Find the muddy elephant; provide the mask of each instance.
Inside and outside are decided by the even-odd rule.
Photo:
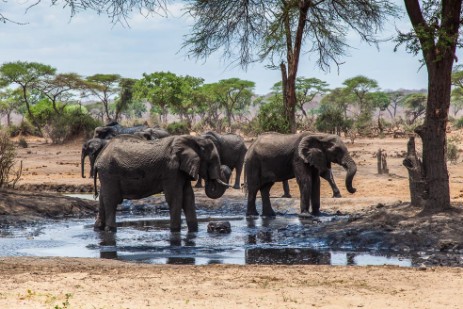
[[[102,126],[95,128],[93,138],[110,139],[118,135],[123,134],[134,134],[135,132],[139,132],[144,130],[148,128],[147,126],[143,125],[131,127],[126,127],[122,126],[117,122],[113,121],[115,122],[111,122],[104,126]]]
[[[174,232],[180,231],[181,225],[181,214],[183,209],[189,232],[194,232],[198,230],[198,225],[195,208],[195,199],[191,183],[201,175],[206,181],[205,189],[206,195],[210,198],[218,198],[222,196],[228,186],[226,182],[229,175],[225,175],[228,168],[221,165],[217,149],[211,141],[205,138],[186,135],[168,137],[153,141],[142,140],[132,135],[120,135],[110,140],[98,157],[95,163],[95,175],[94,179],[95,195],[98,195],[96,179],[98,175],[100,185],[99,214],[94,227],[97,230],[116,231],[116,207],[124,199],[139,199],[163,192],[170,209],[170,229]]]
[[[235,181],[233,187],[235,189],[240,189],[240,180],[245,157],[247,149],[245,145],[244,140],[241,136],[234,134],[228,133],[230,134],[221,135],[215,132],[209,131],[202,135],[202,136],[211,140],[215,145],[218,151],[222,164],[227,166],[233,171],[235,168],[236,174]],[[202,180],[203,179],[199,178],[195,186],[198,188],[202,187]]]
[[[245,159],[245,185],[248,196],[246,215],[251,216],[258,215],[256,208],[256,195],[259,190],[262,198],[262,216],[274,216],[275,213],[271,206],[269,195],[272,185],[276,182],[296,178],[300,192],[300,209],[302,214],[309,212],[310,205],[312,209],[312,214],[319,215],[320,211],[320,174],[331,170],[331,163],[336,163],[344,167],[347,171],[345,183],[348,192],[355,193],[356,189],[351,185],[357,169],[355,162],[350,156],[346,147],[338,135],[326,134],[315,134],[306,132],[298,134],[280,134],[276,133],[262,135],[250,146]]]

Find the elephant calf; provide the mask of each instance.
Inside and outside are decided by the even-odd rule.
[[[131,135],[121,135],[110,140],[97,158],[95,164],[95,175],[94,179],[95,195],[98,195],[97,188],[97,176],[99,177],[100,185],[99,214],[94,227],[99,230],[116,231],[116,209],[123,199],[139,199],[163,192],[170,209],[170,228],[172,232],[180,231],[181,225],[181,213],[184,212],[189,232],[195,232],[198,228],[195,206],[195,199],[191,181],[197,179],[199,175],[204,178],[206,182],[205,189],[206,195],[211,198],[220,198],[225,192],[230,171],[227,166],[221,166],[220,159],[216,148],[212,142],[205,138],[186,135],[180,136],[170,136],[158,140],[150,141]]]
[[[285,134],[272,133],[259,136],[249,149],[245,159],[245,185],[248,193],[247,212],[249,216],[258,215],[256,208],[256,195],[259,190],[262,198],[262,215],[271,217],[275,215],[270,203],[270,189],[275,182],[296,178],[299,187],[301,199],[300,203],[301,213],[307,213],[312,205],[312,214],[316,215],[320,214],[320,175],[331,175],[331,162],[339,164],[347,170],[346,181],[346,188],[351,194],[357,190],[351,185],[356,171],[356,164],[350,156],[346,147],[338,135],[305,133],[283,135]]]

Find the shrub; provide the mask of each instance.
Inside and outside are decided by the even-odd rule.
[[[28,148],[28,144],[25,138],[21,137],[18,141],[18,145],[23,148]]]
[[[459,129],[463,128],[463,117],[460,118],[456,120],[455,120],[454,124],[457,129]]]
[[[256,117],[255,129],[257,132],[255,133],[267,132],[271,132],[290,133],[290,125],[285,116],[285,110],[282,102],[276,97],[263,104],[262,104]]]
[[[452,137],[454,138],[449,138],[447,142],[447,160],[451,162],[452,164],[456,164],[457,163],[460,156],[459,151],[459,149],[457,145],[461,143],[461,138],[457,137]]]
[[[166,128],[166,129],[170,134],[174,135],[189,134],[188,124],[185,122],[173,122],[169,124],[168,124]]]
[[[9,134],[4,131],[0,131],[0,188],[10,184],[14,185],[19,179],[21,175],[22,168],[15,172],[14,173],[12,169],[16,162],[16,151],[13,143],[10,139]]]
[[[8,128],[9,136],[12,137],[21,136],[19,135],[26,136],[40,136],[40,134],[37,130],[27,119],[23,119],[19,125],[12,125]]]

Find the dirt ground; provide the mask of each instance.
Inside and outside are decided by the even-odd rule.
[[[217,265],[203,266],[145,265],[109,260],[92,259],[8,257],[0,259],[0,308],[212,308],[216,307],[229,308],[386,308],[462,308],[463,267],[443,267],[436,263],[415,268],[339,266],[251,266]],[[351,214],[356,219],[343,226],[331,226],[334,237],[356,240],[364,229],[376,229],[387,236],[388,244],[429,249],[454,253],[463,252],[462,202],[463,194],[463,174],[462,163],[448,165],[451,186],[450,191],[454,208],[451,212],[430,216],[419,216],[419,210],[406,206],[409,199],[407,171],[402,165],[403,153],[406,149],[407,139],[384,138],[380,139],[358,139],[347,147],[359,166],[354,182],[357,192],[351,196],[343,186],[345,173],[341,167],[334,166],[333,174],[344,198],[333,200],[328,184],[322,180],[322,211]],[[80,140],[64,145],[50,145],[41,140],[29,140],[29,148],[18,148],[19,158],[23,163],[23,176],[16,186],[23,189],[82,192],[92,192],[92,179],[80,177]],[[387,150],[389,175],[377,175],[375,152],[380,148]],[[282,195],[282,185],[276,183],[271,193],[274,198]],[[229,190],[226,194],[244,197],[244,193],[238,190]],[[295,182],[291,181],[292,194],[296,199],[298,194]],[[0,203],[0,210],[3,215],[7,212]],[[462,132],[454,132],[453,135],[463,136]]]

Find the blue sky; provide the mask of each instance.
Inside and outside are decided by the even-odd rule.
[[[0,11],[10,19],[28,24],[20,25],[10,23],[0,24],[0,63],[15,61],[35,61],[54,66],[60,73],[75,72],[84,76],[100,73],[116,73],[126,77],[141,78],[143,73],[150,73],[158,71],[170,71],[179,75],[188,75],[205,78],[206,84],[233,77],[254,81],[256,85],[256,93],[263,94],[268,93],[272,85],[281,79],[280,72],[265,68],[265,63],[257,63],[249,67],[246,71],[222,61],[220,54],[214,55],[205,61],[198,61],[188,58],[185,51],[181,50],[183,39],[190,29],[191,21],[183,17],[180,4],[170,6],[170,17],[154,16],[146,18],[135,12],[129,21],[130,27],[114,24],[105,16],[99,16],[90,12],[83,12],[70,19],[70,10],[59,6],[49,6],[50,1],[43,1],[25,13],[25,9],[35,1],[21,0],[0,3]],[[420,69],[419,58],[406,53],[403,48],[394,53],[394,42],[380,43],[379,48],[362,43],[358,37],[353,35],[348,37],[348,42],[353,47],[342,60],[344,62],[339,71],[333,66],[330,72],[322,72],[315,64],[315,55],[304,55],[299,68],[299,76],[316,77],[329,83],[331,88],[339,87],[344,80],[360,74],[375,79],[383,90],[404,88],[409,89],[422,89],[427,87],[427,76],[425,67]],[[383,37],[393,34],[396,27],[402,30],[409,28],[409,20],[405,17],[401,20],[388,23]]]

